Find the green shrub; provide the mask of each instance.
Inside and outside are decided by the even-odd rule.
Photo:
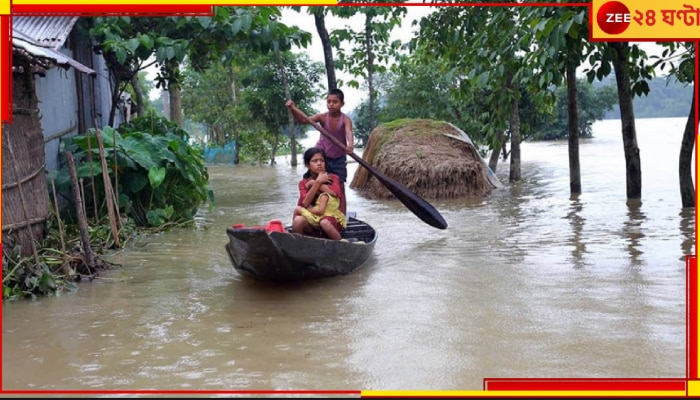
[[[110,180],[117,183],[117,193],[121,212],[132,218],[138,226],[158,226],[168,223],[177,223],[193,219],[198,208],[207,198],[208,175],[204,162],[202,149],[189,144],[187,132],[174,123],[162,117],[146,116],[122,125],[116,130],[110,127],[104,127],[101,132]],[[77,177],[87,183],[84,192],[87,214],[91,213],[96,203],[100,214],[104,214],[105,202],[99,149],[95,131],[91,130],[88,135],[78,135],[63,141],[61,154],[65,157],[65,152],[70,150],[75,160]],[[56,175],[56,186],[64,193],[70,193],[70,178],[66,165]]]

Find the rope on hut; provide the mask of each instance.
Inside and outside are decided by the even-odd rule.
[[[5,184],[2,185],[2,190],[10,189],[27,182],[31,180],[36,177],[39,173],[44,172],[46,163],[45,165],[45,163],[40,166],[40,167],[24,178],[18,181]]]
[[[2,226],[2,232],[14,230],[13,229],[25,227],[45,222],[49,217],[49,215],[48,215],[44,217],[38,217],[34,218],[24,221],[12,224]]]

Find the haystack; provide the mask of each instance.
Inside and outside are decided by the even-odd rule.
[[[452,125],[446,122],[420,119],[400,119],[377,127],[371,132],[363,153],[363,159],[381,173],[401,183],[419,196],[426,199],[446,199],[468,197],[486,197],[491,193],[493,186],[488,179],[488,168],[473,145],[460,140],[448,137],[444,134],[459,137],[461,132]],[[394,197],[379,181],[362,166],[358,166],[350,187],[378,198],[386,199]]]

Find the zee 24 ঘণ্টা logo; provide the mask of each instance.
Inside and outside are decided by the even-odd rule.
[[[597,13],[596,18],[597,23],[601,30],[608,34],[619,34],[625,31],[629,26],[631,19],[629,9],[622,3],[616,1],[612,1],[604,4],[600,7]]]
[[[684,37],[698,37],[700,25],[700,9],[686,3],[671,0],[671,2],[646,4],[646,9],[635,9],[631,10],[621,1],[608,1],[601,5],[596,14],[596,21],[599,28],[608,35],[619,35],[625,33],[632,24],[640,28],[651,29],[661,37],[673,37],[677,35]],[[687,31],[681,32],[680,29],[692,29],[689,36]]]

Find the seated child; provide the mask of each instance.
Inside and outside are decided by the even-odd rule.
[[[342,193],[340,186],[340,181],[337,175],[325,171],[325,153],[321,148],[313,147],[304,152],[304,163],[308,169],[303,178],[299,183],[300,196],[293,214],[292,231],[301,234],[322,234],[331,239],[341,240],[341,230],[347,225],[346,216],[339,210]]]
[[[314,228],[323,230],[330,239],[340,240],[340,234],[336,227],[331,231],[322,228],[321,224],[322,220],[329,217],[335,220],[343,229],[347,224],[345,216],[340,210],[340,199],[328,192],[322,191],[328,186],[323,184],[321,188],[322,192],[318,197],[315,204],[308,209],[301,206],[297,206],[294,211],[294,217],[301,215],[305,218],[308,225]]]

